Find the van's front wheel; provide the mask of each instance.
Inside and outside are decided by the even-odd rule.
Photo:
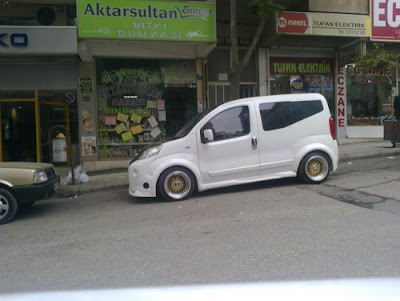
[[[300,179],[307,183],[312,183],[316,184],[321,183],[328,177],[330,170],[329,161],[328,156],[324,154],[319,152],[312,152],[304,157],[299,166],[298,175]]]
[[[190,171],[184,168],[178,167],[173,167],[164,171],[161,175],[157,184],[158,190],[162,197],[167,201],[178,201],[183,200],[189,197],[193,193],[195,186],[195,181],[194,177]]]

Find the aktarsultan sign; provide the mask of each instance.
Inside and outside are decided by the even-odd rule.
[[[114,0],[78,0],[78,34],[80,38],[124,39],[129,40],[177,41],[209,42],[216,43],[216,26],[215,3],[211,2],[181,2],[159,1],[136,1]]]

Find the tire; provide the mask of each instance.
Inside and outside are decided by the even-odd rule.
[[[0,224],[4,224],[7,223],[13,219],[18,211],[18,204],[15,198],[11,192],[3,188],[0,188]]]
[[[302,160],[299,166],[298,173],[299,177],[303,182],[313,184],[317,184],[321,183],[326,180],[329,175],[330,171],[330,162],[329,158],[326,154],[319,152],[313,152],[306,155]]]
[[[180,201],[189,198],[194,191],[196,182],[194,177],[192,173],[188,169],[180,167],[173,167],[164,171],[161,175],[157,184],[157,190],[164,200],[169,201]]]

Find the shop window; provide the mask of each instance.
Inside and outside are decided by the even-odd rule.
[[[209,84],[208,87],[208,92],[209,90],[208,97],[208,107],[210,107],[224,103],[231,100],[230,97],[230,85],[228,84]]]
[[[387,116],[391,115],[391,104],[389,87],[387,87],[387,80],[379,76],[369,75],[355,75],[349,67],[348,69],[348,75],[346,76],[347,84],[347,107],[348,125],[351,126],[374,125],[381,125],[383,119]]]
[[[271,76],[270,85],[270,90],[272,95],[280,94],[301,93],[320,93],[327,99],[330,110],[333,116],[335,109],[334,69],[333,58],[300,58],[274,57],[270,59],[270,72]]]
[[[98,92],[97,106],[98,110],[98,154],[100,158],[132,158],[141,148],[163,140],[168,137],[173,135],[190,119],[197,114],[196,84],[195,61],[178,60],[99,59],[96,61]],[[84,156],[91,156],[90,147],[86,153],[84,144]],[[87,136],[84,129],[84,141],[86,136],[90,137],[90,132]]]
[[[230,49],[226,48],[216,48],[209,54],[207,59],[208,77],[208,81],[212,82],[219,81],[230,81],[228,76],[230,71]],[[223,80],[220,80],[222,76]]]

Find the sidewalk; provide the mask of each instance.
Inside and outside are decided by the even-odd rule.
[[[89,182],[75,185],[65,185],[65,181],[69,170],[68,168],[64,168],[60,169],[57,169],[61,177],[61,186],[57,193],[57,197],[75,197],[85,193],[105,190],[115,188],[128,188],[128,178],[127,169],[117,169],[105,171],[89,173]],[[392,148],[390,141],[385,141],[381,139],[343,139],[338,141],[339,145],[339,158],[340,162],[344,162],[357,159],[382,156],[396,156],[400,155],[400,145],[396,148]]]

